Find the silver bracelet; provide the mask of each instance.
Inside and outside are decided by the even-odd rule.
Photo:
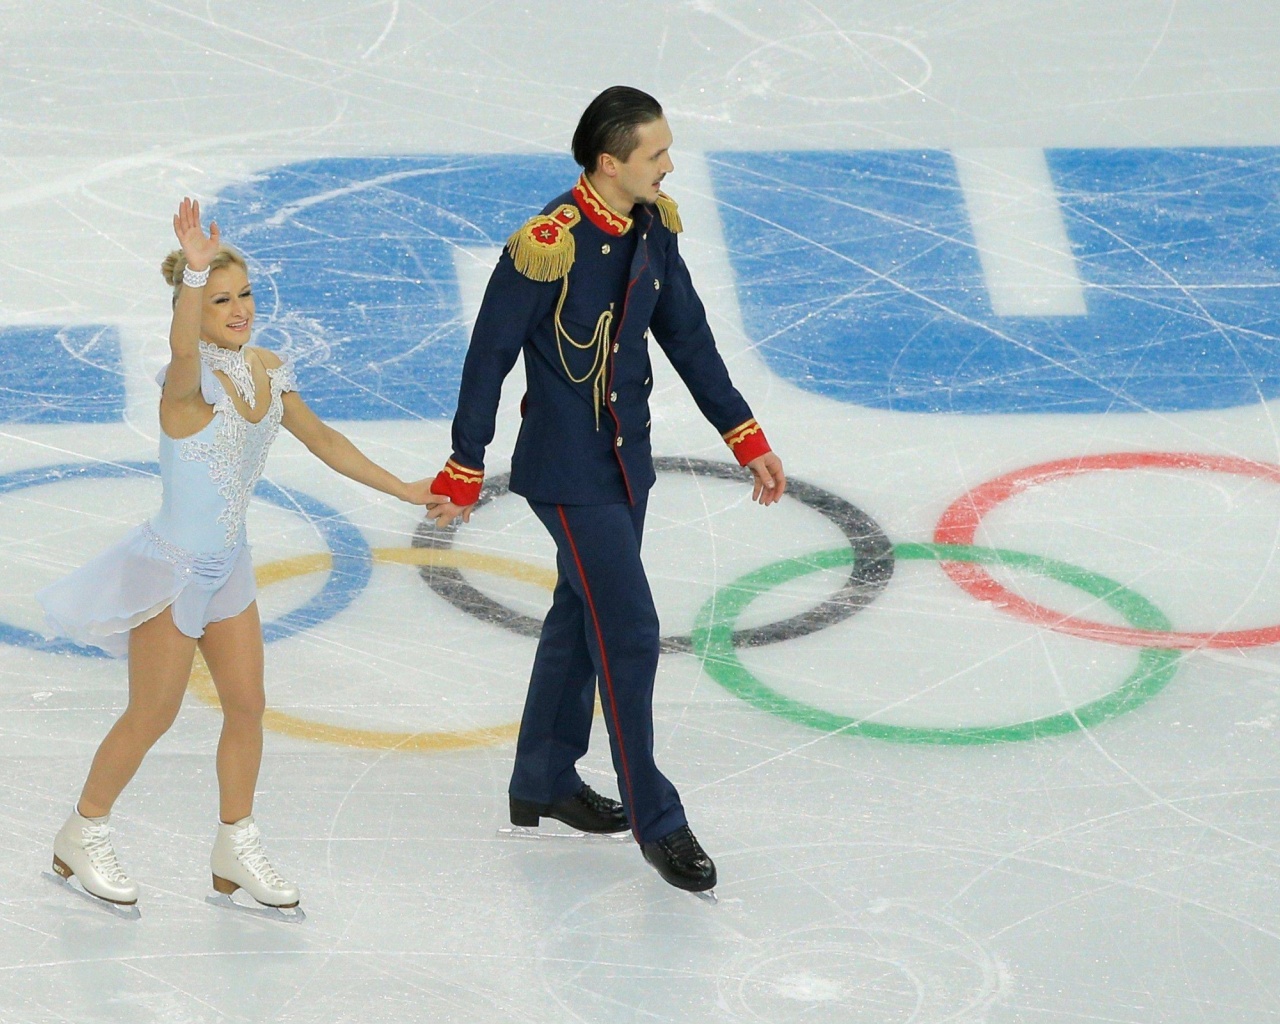
[[[184,286],[196,288],[203,287],[207,283],[210,273],[209,267],[199,271],[194,270],[189,266],[185,266],[182,275],[182,281]]]

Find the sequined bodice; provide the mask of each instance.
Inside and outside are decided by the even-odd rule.
[[[243,536],[247,509],[254,487],[263,472],[271,443],[277,435],[283,415],[283,393],[297,388],[292,363],[287,360],[267,373],[271,389],[267,412],[258,422],[251,422],[240,413],[233,399],[214,374],[209,360],[202,355],[202,393],[215,411],[210,423],[195,435],[177,440],[161,434],[160,459],[163,488],[162,509],[150,524],[161,538],[190,552],[206,553],[233,548]]]

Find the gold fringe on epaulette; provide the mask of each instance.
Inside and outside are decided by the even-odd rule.
[[[542,215],[530,219],[507,240],[506,247],[518,271],[534,281],[549,282],[559,280],[567,276],[573,265],[575,257],[575,241],[569,226],[577,220],[577,211],[570,207],[571,213],[564,213],[564,206],[551,215]]]
[[[673,233],[680,233],[683,229],[682,222],[678,212],[678,205],[675,200],[660,191],[656,203],[661,220],[665,227]]]

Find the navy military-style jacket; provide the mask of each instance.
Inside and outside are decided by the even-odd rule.
[[[679,218],[674,202],[663,195],[656,205],[637,205],[628,219],[610,210],[583,175],[575,186],[512,235],[489,282],[465,360],[452,434],[453,454],[432,488],[462,506],[478,500],[486,448],[493,438],[502,382],[523,352],[528,387],[521,405],[523,421],[512,459],[510,490],[536,501],[560,504],[635,503],[656,480],[650,450],[652,371],[646,338],[650,330],[704,413],[743,465],[770,449],[745,400],[731,382],[678,247]]]

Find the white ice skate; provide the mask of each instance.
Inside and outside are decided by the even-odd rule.
[[[241,889],[263,907],[279,912],[287,919],[301,919],[299,890],[296,884],[285,880],[272,865],[262,847],[259,829],[250,815],[232,824],[219,823],[217,835],[211,856],[212,883],[217,896],[211,896],[209,901],[243,906],[232,899],[232,894]]]
[[[54,839],[53,870],[67,884],[74,878],[85,892],[102,901],[123,907],[133,907],[137,903],[138,887],[127,875],[120,865],[110,839],[110,829],[107,818],[87,819],[74,810]]]

